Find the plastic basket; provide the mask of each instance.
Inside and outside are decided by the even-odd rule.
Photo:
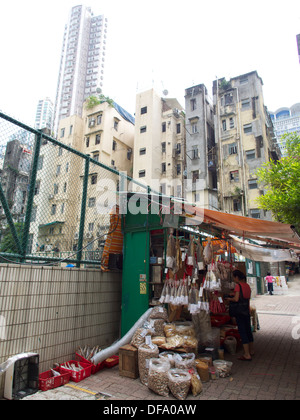
[[[119,364],[119,356],[113,355],[115,356],[112,356],[108,358],[104,361],[105,365],[105,367],[106,367],[110,368],[115,366]]]
[[[56,388],[60,386],[62,386],[68,383],[70,379],[70,373],[63,373],[60,368],[55,368],[57,369],[52,369],[60,373],[60,375],[58,376],[54,376],[52,371],[50,370],[39,374],[39,388],[41,391],[45,391]]]
[[[83,369],[79,371],[74,371],[70,369],[60,366],[61,372],[68,373],[70,373],[70,380],[75,382],[79,382],[88,377],[91,375],[92,365],[89,363],[81,362],[72,360],[72,361],[65,362],[71,365],[71,364],[75,364],[76,368],[80,365]],[[65,365],[65,364],[66,363],[62,364]]]
[[[106,366],[104,361],[96,365],[86,359],[77,353],[75,355],[75,359],[81,363],[82,362],[90,364],[92,366],[91,373],[91,374],[95,374],[96,373],[100,370],[101,370]]]

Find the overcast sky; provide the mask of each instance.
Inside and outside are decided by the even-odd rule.
[[[22,0],[6,1],[0,0],[0,110],[33,126],[38,100],[49,96],[54,102],[57,82],[63,34],[71,7],[83,4],[91,7],[95,15],[104,14],[109,20],[103,93],[113,99],[129,112],[135,114],[135,93],[154,87],[160,95],[165,88],[169,91],[169,97],[176,97],[184,108],[184,89],[204,82],[211,96],[212,82],[217,77],[227,79],[256,70],[264,82],[264,101],[270,112],[284,106],[289,107],[300,101],[300,66],[297,52],[296,35],[300,33],[300,0],[253,0],[249,2],[238,0],[215,0],[211,1],[195,0],[113,0],[86,0],[82,1],[66,0]]]

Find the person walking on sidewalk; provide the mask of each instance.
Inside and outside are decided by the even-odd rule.
[[[239,360],[246,361],[251,361],[254,354],[254,341],[251,327],[250,308],[251,289],[246,280],[246,276],[239,270],[234,270],[232,274],[233,274],[233,279],[236,284],[233,297],[226,299],[230,302],[239,302],[241,297],[248,302],[249,313],[245,315],[239,315],[235,316],[236,322],[238,327],[238,331],[240,335],[242,342],[244,350],[244,355],[238,358]]]
[[[268,272],[266,278],[267,285],[268,289],[269,295],[273,295],[273,284],[275,280],[273,276],[271,276],[270,272]]]

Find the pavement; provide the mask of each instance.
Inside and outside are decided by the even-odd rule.
[[[260,330],[254,333],[255,347],[255,354],[251,362],[245,362],[237,359],[240,353],[233,355],[225,352],[225,359],[233,362],[232,372],[230,377],[211,380],[207,383],[203,383],[203,390],[199,396],[188,395],[186,402],[206,400],[300,400],[300,276],[293,276],[288,283],[288,290],[285,294],[273,296],[266,295],[254,297],[251,303],[255,305],[259,317]],[[139,379],[132,379],[120,376],[118,366],[111,368],[106,368],[78,383],[71,382],[64,386],[44,392],[40,391],[30,396],[23,398],[23,400],[94,400],[117,401],[142,401],[146,402],[171,401],[177,400],[172,396],[162,397],[157,395],[142,384]]]

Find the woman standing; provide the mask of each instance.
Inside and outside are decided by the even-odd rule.
[[[274,281],[275,281],[273,276],[271,276],[270,272],[268,272],[266,278],[267,284],[269,295],[273,295],[273,285]]]
[[[250,286],[246,283],[246,276],[239,270],[233,270],[233,279],[236,284],[234,291],[234,296],[228,299],[229,302],[238,302],[242,300],[248,300],[248,309],[245,314],[235,316],[236,321],[238,328],[239,333],[241,338],[244,350],[244,355],[238,358],[239,360],[246,361],[251,361],[254,354],[254,341],[251,327],[250,310],[250,306],[251,290]]]

